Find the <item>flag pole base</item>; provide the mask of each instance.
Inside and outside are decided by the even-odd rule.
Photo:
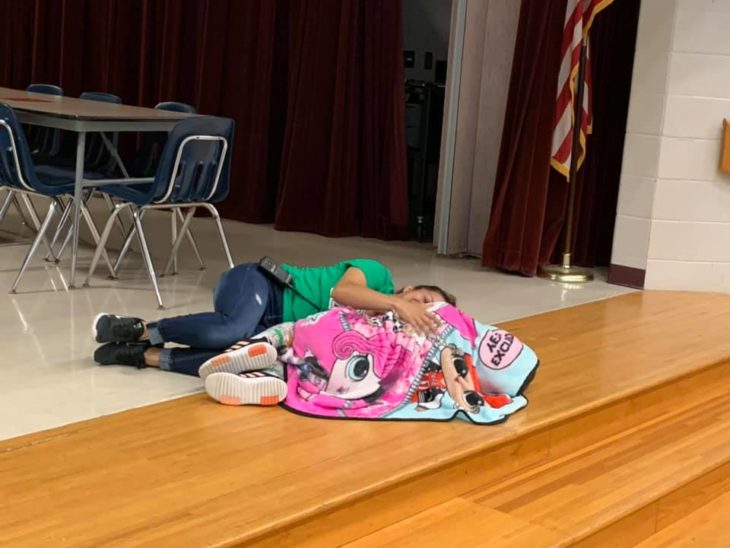
[[[563,265],[554,264],[541,266],[538,271],[538,276],[553,281],[564,283],[586,283],[594,280],[593,270],[572,266],[571,263],[571,253],[563,253]]]
[[[593,271],[587,269],[576,267],[565,267],[561,265],[546,265],[539,268],[538,275],[539,277],[562,283],[586,283],[594,280]]]

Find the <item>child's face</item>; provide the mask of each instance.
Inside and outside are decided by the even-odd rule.
[[[423,304],[429,304],[435,302],[439,302],[445,299],[437,292],[426,289],[412,289],[404,291],[403,296],[406,300]]]

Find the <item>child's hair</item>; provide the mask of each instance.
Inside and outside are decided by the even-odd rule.
[[[444,301],[452,306],[456,306],[456,297],[452,294],[446,291],[439,286],[431,285],[417,285],[412,287],[412,290],[419,290],[421,289],[434,292],[440,294]],[[396,293],[403,293],[405,289],[401,289]]]

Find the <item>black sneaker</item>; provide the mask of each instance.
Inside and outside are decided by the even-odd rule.
[[[133,366],[139,369],[146,368],[144,356],[145,351],[151,346],[147,343],[123,343],[112,342],[103,345],[97,348],[94,353],[94,360],[100,365],[120,365]]]
[[[92,334],[95,341],[99,343],[114,342],[138,342],[145,329],[143,320],[134,317],[111,315],[113,314],[100,313],[94,320],[92,326]]]

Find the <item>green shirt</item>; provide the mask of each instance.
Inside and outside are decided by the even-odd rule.
[[[289,288],[285,288],[283,294],[282,313],[283,321],[295,321],[316,313],[328,310],[337,304],[331,298],[332,290],[345,273],[348,268],[355,267],[362,271],[365,276],[368,288],[386,294],[393,294],[394,290],[393,280],[390,273],[386,267],[377,261],[369,259],[354,259],[326,267],[304,268],[283,264],[282,268],[292,275],[294,288],[318,306],[317,310]]]

